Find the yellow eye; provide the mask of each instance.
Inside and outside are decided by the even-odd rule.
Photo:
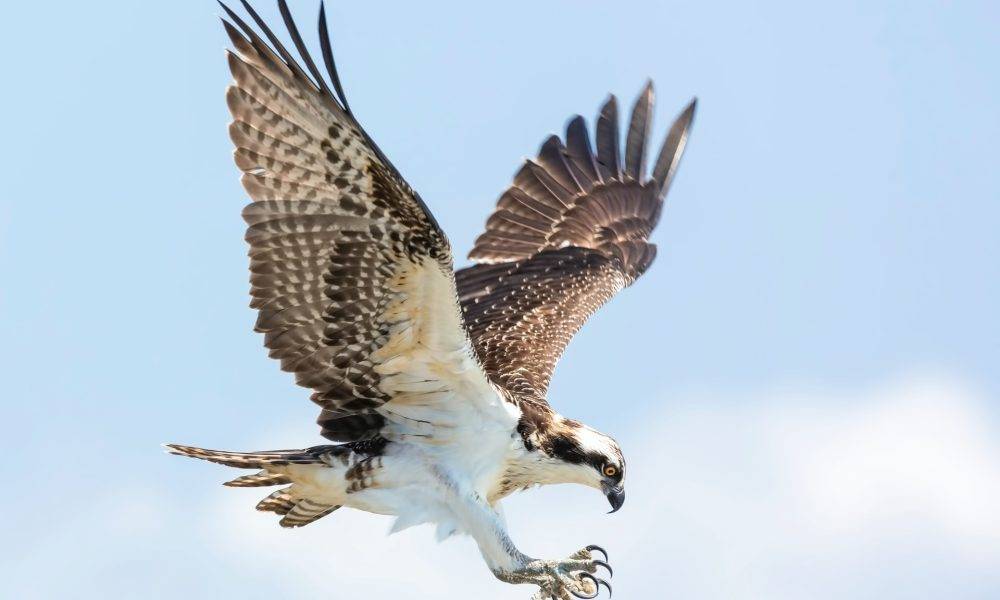
[[[604,475],[608,477],[612,477],[617,474],[617,470],[614,466],[606,465],[603,470]]]

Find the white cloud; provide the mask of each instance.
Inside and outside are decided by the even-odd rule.
[[[824,422],[786,434],[783,439],[798,451],[792,457],[789,472],[801,482],[804,510],[831,535],[841,532],[855,534],[867,528],[890,526],[897,517],[908,516],[918,525],[939,527],[958,548],[980,556],[1000,553],[1000,451],[988,425],[988,415],[972,399],[972,395],[951,382],[932,379],[917,379],[870,394],[866,403]]]
[[[649,553],[638,552],[633,559],[651,569],[668,565],[680,575],[669,589],[684,598],[991,597],[998,591],[1000,560],[1000,452],[996,424],[983,398],[954,380],[940,377],[909,377],[862,392],[784,393],[758,398],[688,398],[665,414],[663,429],[640,445],[640,464],[663,472],[663,486],[648,478],[640,483],[647,488],[637,521],[629,530],[638,531],[644,522],[664,549],[665,559],[648,560]],[[669,489],[660,521],[645,498],[654,494]],[[909,584],[927,578],[917,590],[908,590]],[[707,568],[714,576],[690,574]]]
[[[542,557],[561,557],[590,542],[607,546],[616,570],[615,597],[701,599],[1000,598],[1000,413],[982,395],[955,380],[942,377],[906,377],[868,390],[784,392],[743,397],[726,394],[671,394],[663,400],[661,413],[643,418],[634,431],[617,432],[629,459],[628,499],[623,510],[611,517],[599,492],[574,486],[559,486],[517,495],[505,502],[513,538],[525,552]],[[168,463],[191,477],[187,486],[178,486],[175,479],[138,481],[136,472],[103,472],[101,494],[88,500],[67,489],[65,510],[9,516],[15,532],[0,568],[4,591],[18,598],[90,597],[199,598],[461,598],[527,599],[530,589],[495,582],[467,537],[434,544],[432,529],[423,526],[386,538],[391,519],[345,510],[301,530],[281,530],[273,516],[252,510],[265,491],[211,487],[207,482],[224,480],[224,470],[201,464]],[[315,435],[309,428],[264,439],[259,447],[284,447]],[[137,474],[155,478],[153,469]]]
[[[604,500],[594,491],[571,486],[542,489],[513,497],[505,503],[514,538],[522,549],[536,556],[559,557],[591,541],[604,544],[611,551],[619,597],[750,598],[933,597],[938,588],[950,597],[988,597],[1000,584],[1000,444],[982,398],[956,381],[939,377],[908,378],[867,391],[846,393],[787,393],[755,398],[684,397],[667,399],[662,413],[622,440],[630,461],[628,503],[613,517],[604,515]],[[253,560],[279,573],[290,595],[335,597],[527,598],[529,588],[509,588],[492,580],[469,539],[434,544],[432,529],[420,528],[385,538],[390,519],[344,510],[300,531],[280,530],[272,517],[251,511],[259,493],[222,490],[206,521],[219,552],[236,566]]]

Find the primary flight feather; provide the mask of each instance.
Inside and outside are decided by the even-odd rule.
[[[546,393],[555,364],[573,335],[594,311],[642,275],[655,258],[656,248],[649,241],[685,145],[695,111],[694,101],[677,117],[647,176],[654,89],[648,83],[634,105],[622,148],[615,97],[610,98],[599,113],[593,147],[583,118],[571,119],[564,138],[548,137],[535,159],[527,160],[501,198],[469,255],[475,264],[455,272],[450,244],[427,207],[354,118],[339,81],[321,4],[319,27],[322,57],[330,85],[309,54],[284,0],[279,1],[280,12],[300,59],[294,57],[246,0],[242,3],[261,34],[227,6],[224,25],[235,50],[227,55],[234,82],[227,92],[236,161],[252,203],[244,209],[250,258],[252,306],[259,311],[256,327],[270,352],[319,405],[321,435],[337,443],[296,450],[238,453],[169,444],[171,452],[259,472],[226,483],[235,487],[285,486],[262,500],[256,508],[281,514],[281,526],[302,527],[342,507],[397,516],[395,530],[422,523],[435,523],[440,539],[459,532],[473,537],[493,575],[506,582],[535,584],[537,599],[590,598],[608,583],[594,574],[608,563],[592,554],[604,550],[591,545],[561,560],[541,560],[522,554],[510,539],[498,511],[501,499],[518,489],[552,483],[578,483],[602,490],[615,512],[624,502],[625,461],[614,439],[557,413],[547,404]]]

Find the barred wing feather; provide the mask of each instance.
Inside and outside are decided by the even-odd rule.
[[[323,408],[319,420],[324,437],[339,441],[397,435],[433,436],[434,428],[456,411],[481,401],[484,409],[495,404],[497,395],[474,358],[458,305],[449,243],[426,208],[349,112],[333,63],[328,37],[321,35],[324,60],[336,91],[331,90],[307,53],[284,2],[280,10],[306,68],[302,68],[248,4],[243,3],[271,45],[234,12],[224,7],[232,23],[224,22],[236,52],[229,54],[229,65],[235,81],[226,96],[234,120],[229,128],[243,184],[253,201],[244,211],[250,254],[252,306],[260,311],[255,329],[265,334],[265,345],[286,371],[294,372],[298,383],[314,390],[312,399]],[[321,16],[321,33],[325,34],[325,19]]]
[[[492,381],[520,396],[543,402],[556,362],[571,339],[591,314],[618,292],[641,276],[656,257],[656,247],[648,240],[660,217],[663,201],[681,157],[697,106],[693,100],[674,122],[654,164],[652,176],[644,174],[654,92],[650,82],[635,102],[625,140],[624,159],[621,151],[616,99],[612,96],[601,109],[596,128],[596,153],[592,148],[583,117],[576,116],[567,126],[565,142],[554,135],[547,139],[534,160],[527,160],[499,201],[468,257],[477,263],[456,273],[460,302],[478,357]]]

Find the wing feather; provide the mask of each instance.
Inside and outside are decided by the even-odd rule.
[[[449,243],[418,195],[407,184],[349,112],[332,57],[323,11],[320,24],[323,58],[335,88],[331,90],[311,57],[284,1],[278,1],[283,20],[305,66],[304,70],[249,4],[242,2],[270,45],[231,10],[224,8],[232,23],[223,21],[235,50],[227,56],[234,82],[225,95],[234,120],[229,129],[235,147],[234,160],[243,173],[241,181],[253,201],[243,211],[250,257],[251,305],[259,311],[255,329],[264,334],[265,346],[298,383],[313,390],[312,399],[322,407],[319,420],[323,435],[335,441],[414,434],[413,424],[397,419],[396,414],[423,414],[421,437],[451,410],[460,411],[478,399],[490,406],[498,397],[474,356],[457,301]]]
[[[653,178],[660,186],[659,192],[660,196],[665,196],[681,159],[693,121],[697,106],[697,100],[693,99],[672,126],[658,156],[653,171]]]
[[[498,201],[497,207],[469,255],[477,264],[456,272],[458,292],[465,319],[480,360],[492,380],[518,397],[543,401],[556,362],[571,338],[589,316],[619,291],[634,282],[655,259],[656,248],[648,239],[659,217],[665,193],[682,154],[695,111],[693,101],[673,125],[656,162],[651,179],[644,179],[653,97],[651,82],[640,94],[630,118],[623,164],[619,144],[617,101],[612,95],[602,108],[597,121],[595,154],[582,117],[576,116],[567,124],[565,145],[553,135],[544,142],[535,161],[527,161]]]
[[[640,182],[645,170],[645,163],[646,151],[651,125],[651,113],[653,101],[653,86],[650,80],[636,101],[634,106],[626,140],[625,153],[625,172],[633,181]]]
[[[580,175],[579,180],[586,180],[587,184],[583,191],[589,191],[601,178],[591,144],[585,121],[581,116],[577,115],[568,124],[566,134],[566,152],[570,159],[575,172]]]
[[[603,179],[607,177],[614,179],[621,179],[621,169],[619,155],[619,133],[617,103],[616,99],[612,94],[603,106],[598,118],[596,132],[596,139],[597,151],[596,158]]]

